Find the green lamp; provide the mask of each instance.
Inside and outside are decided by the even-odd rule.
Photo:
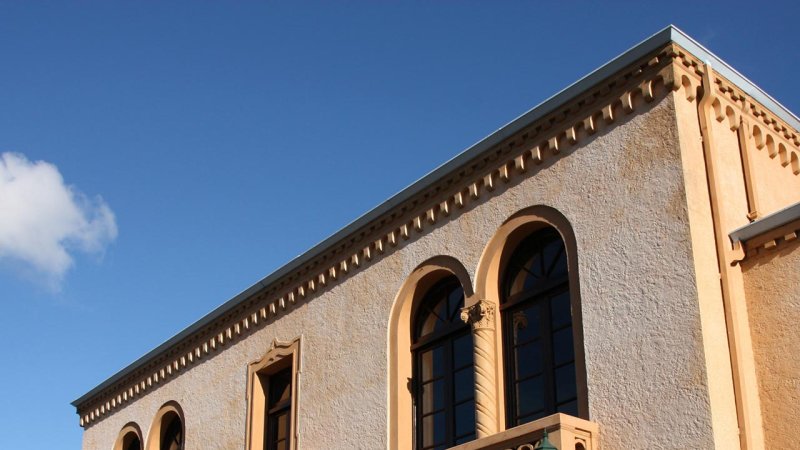
[[[548,437],[548,433],[546,429],[545,428],[543,437],[536,447],[535,446],[534,450],[559,450],[549,441]]]

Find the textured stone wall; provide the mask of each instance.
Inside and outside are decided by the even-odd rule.
[[[797,448],[795,434],[800,426],[800,363],[798,357],[800,353],[800,312],[800,242],[795,242],[747,261],[745,265],[745,285],[758,380],[766,448]]]
[[[439,222],[431,232],[402,243],[400,248],[252,334],[86,429],[84,436],[84,449],[110,449],[121,427],[131,420],[139,424],[146,436],[158,407],[168,400],[178,400],[186,414],[186,449],[244,449],[247,363],[262,357],[272,339],[289,340],[302,334],[302,368],[299,399],[300,449],[343,448],[381,449],[387,447],[388,388],[405,389],[405,386],[388,387],[388,323],[393,300],[408,274],[424,260],[441,254],[456,257],[474,275],[483,249],[503,221],[517,211],[533,205],[548,205],[562,212],[572,224],[577,240],[590,413],[590,419],[600,424],[604,449],[665,448],[675,436],[697,448],[713,448],[713,439],[697,295],[673,98],[671,94],[620,118],[615,127],[602,131],[557,158],[551,158],[521,181],[502,187],[453,219]]]

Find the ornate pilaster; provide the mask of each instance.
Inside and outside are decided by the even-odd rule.
[[[472,325],[472,330],[474,346],[476,424],[477,439],[497,433],[496,404],[496,384],[495,380],[496,364],[494,339],[495,327],[495,314],[496,308],[494,304],[481,299],[477,304],[461,309],[461,319]]]

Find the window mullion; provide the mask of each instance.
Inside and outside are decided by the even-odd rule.
[[[554,352],[552,336],[551,316],[552,312],[549,298],[543,298],[541,303],[543,312],[540,317],[541,323],[543,350],[542,352],[543,356],[545,383],[545,407],[547,412],[555,411],[555,377]]]
[[[445,365],[444,369],[445,375],[444,379],[445,389],[446,430],[445,435],[445,441],[448,446],[453,444],[455,433],[455,417],[454,372],[454,356],[453,347],[455,343],[455,337],[451,337],[448,341],[445,347]]]

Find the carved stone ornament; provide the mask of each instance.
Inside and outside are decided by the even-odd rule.
[[[483,300],[469,307],[462,308],[460,318],[465,322],[471,324],[474,329],[494,329],[495,317],[495,307],[493,303]]]

